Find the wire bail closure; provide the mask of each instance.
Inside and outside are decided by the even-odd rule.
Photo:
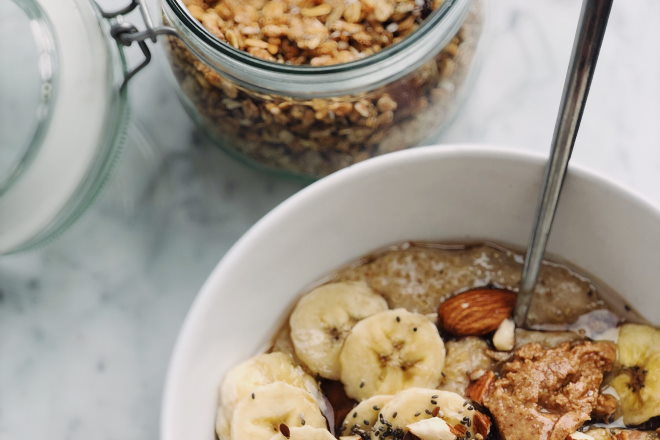
[[[175,28],[167,26],[154,26],[145,1],[143,0],[131,0],[131,3],[125,7],[115,11],[105,11],[99,7],[102,17],[113,21],[110,28],[110,33],[113,39],[123,46],[128,47],[136,42],[144,55],[144,60],[134,68],[127,71],[120,87],[120,92],[125,89],[129,81],[151,61],[152,55],[146,40],[156,43],[158,35],[166,35],[179,36]],[[123,16],[138,8],[145,27],[145,30],[139,30],[135,25],[122,21]]]

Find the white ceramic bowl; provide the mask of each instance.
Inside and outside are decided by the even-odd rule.
[[[411,239],[446,241],[492,240],[524,248],[530,231],[544,165],[543,157],[490,146],[443,146],[412,149],[373,159],[336,173],[306,188],[283,203],[262,219],[234,245],[207,280],[185,321],[172,358],[164,395],[161,425],[162,440],[213,440],[217,388],[226,370],[264,347],[298,295],[311,283],[342,265],[385,245]],[[660,324],[660,293],[658,285],[660,266],[660,212],[642,199],[603,177],[576,167],[568,175],[548,250],[580,267],[625,296],[628,302],[656,324]]]

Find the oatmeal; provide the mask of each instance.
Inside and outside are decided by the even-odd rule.
[[[407,243],[371,254],[335,272],[298,300],[287,322],[274,337],[271,348],[233,368],[224,379],[220,394],[216,431],[221,440],[299,440],[473,440],[499,439],[506,440],[659,440],[660,416],[660,330],[647,325],[630,323],[607,308],[601,289],[564,265],[544,263],[535,305],[535,322],[541,326],[550,325],[556,330],[545,331],[517,328],[511,319],[522,259],[515,253],[493,245],[456,246],[427,243]],[[613,342],[600,338],[599,334],[617,334]]]
[[[444,389],[464,395],[469,384],[483,375],[487,371],[493,369],[497,362],[497,358],[489,347],[486,341],[481,338],[475,337],[467,337],[460,339],[446,342],[446,364],[443,370],[443,377],[439,385],[439,389]]]
[[[432,247],[417,246],[405,249],[396,249],[385,252],[365,263],[339,271],[335,278],[339,280],[364,280],[387,299],[391,307],[402,307],[421,313],[435,313],[443,300],[460,291],[483,286],[492,286],[515,291],[520,281],[522,261],[513,254],[488,246],[474,246],[461,251]],[[537,300],[530,308],[529,317],[530,323],[562,323],[575,321],[579,316],[604,306],[593,286],[588,282],[576,276],[564,267],[546,263],[542,267],[535,293]]]

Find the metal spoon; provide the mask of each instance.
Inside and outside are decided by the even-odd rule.
[[[538,204],[535,223],[528,247],[524,263],[514,316],[517,326],[526,326],[527,316],[554,218],[568,164],[577,134],[606,27],[613,0],[584,0],[579,21],[570,62],[565,81],[561,103],[555,127],[549,161],[546,167],[544,181]]]

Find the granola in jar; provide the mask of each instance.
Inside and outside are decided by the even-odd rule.
[[[322,92],[303,85],[286,90],[257,88],[249,75],[237,77],[224,71],[221,63],[213,65],[179,39],[170,38],[167,45],[174,73],[180,84],[184,102],[193,116],[215,140],[227,149],[268,167],[307,177],[322,176],[370,157],[417,145],[444,126],[460,104],[473,63],[482,29],[482,9],[479,1],[403,0],[345,0],[320,3],[314,0],[252,0],[240,2],[233,0],[186,0],[187,11],[215,38],[272,66],[299,67],[300,74],[308,78],[318,74],[318,85],[328,84],[333,75],[356,74],[368,63],[386,76],[370,84],[370,75],[359,76],[362,86],[350,88],[354,80],[338,81],[335,92],[326,86]],[[438,30],[437,26],[425,27],[435,14],[442,14],[438,22],[454,20],[453,26],[444,30],[443,44],[427,46],[424,54],[410,42],[409,47],[400,47],[419,34],[421,39]],[[411,51],[411,64],[393,67],[387,63],[407,50]],[[460,16],[451,14],[462,2],[465,12]]]

